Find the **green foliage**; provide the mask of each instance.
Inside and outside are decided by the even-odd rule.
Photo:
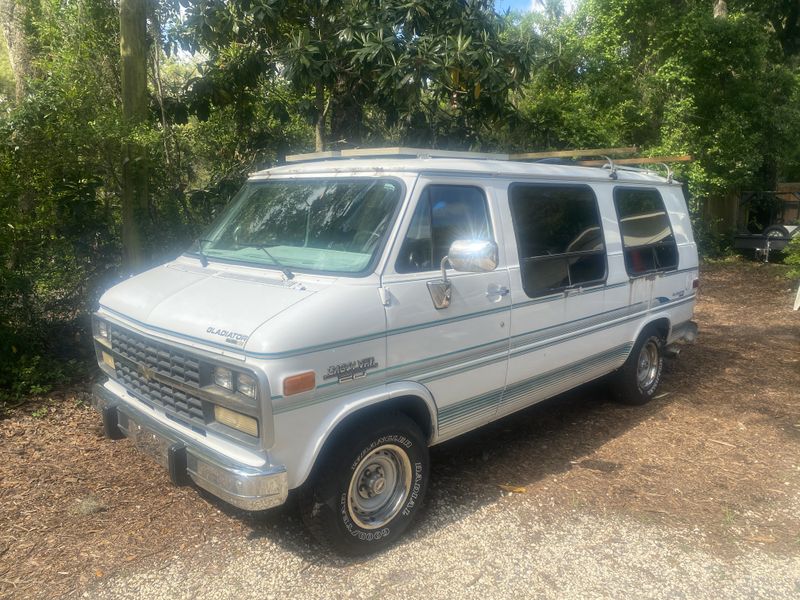
[[[256,3],[201,1],[191,5],[185,25],[184,38],[190,47],[203,48],[208,54],[202,78],[192,83],[191,106],[202,119],[210,106],[249,106],[256,98],[251,91],[268,81],[287,80],[299,95],[310,94],[308,102],[297,107],[308,121],[328,121],[333,141],[350,145],[392,128],[403,143],[477,145],[481,135],[508,114],[507,94],[523,82],[528,70],[529,43],[524,35],[520,37],[486,0],[387,2],[360,0],[284,3],[262,0]],[[377,123],[367,115],[377,112],[381,115]]]
[[[800,236],[795,236],[788,245],[785,251],[784,264],[791,266],[786,276],[795,279],[800,279]]]
[[[78,381],[88,376],[87,364],[74,359],[58,360],[45,353],[35,354],[28,353],[19,355],[16,360],[0,362],[0,378],[5,384],[0,390],[0,417],[5,410],[21,405],[31,396],[40,396],[48,393],[57,385]]]
[[[9,98],[13,96],[15,87],[14,81],[5,41],[2,32],[0,32],[0,96]]]
[[[718,222],[712,222],[707,218],[700,216],[696,212],[691,215],[691,219],[695,242],[698,248],[698,252],[701,258],[717,259],[729,256],[733,253],[732,237],[729,232],[721,230]]]
[[[26,394],[42,393],[66,379],[76,369],[59,367],[75,357],[88,365],[94,360],[88,321],[101,293],[120,278],[120,180],[124,145],[132,140],[145,149],[150,171],[150,199],[144,227],[153,264],[177,255],[200,233],[254,168],[271,164],[291,147],[307,144],[308,130],[297,116],[296,101],[285,85],[274,87],[289,108],[278,112],[271,104],[257,104],[244,116],[232,106],[211,110],[205,123],[187,119],[180,95],[196,71],[187,57],[171,61],[161,56],[159,95],[154,73],[151,92],[152,110],[148,123],[132,132],[124,126],[120,111],[118,17],[116,4],[105,0],[85,0],[75,3],[43,2],[35,24],[40,37],[34,66],[38,74],[23,102],[15,106],[9,96],[0,102],[0,397],[9,403]]]
[[[785,0],[728,0],[729,17],[714,20],[711,0],[656,2],[648,0],[583,0],[572,13],[558,0],[544,1],[544,11],[524,15],[497,15],[490,0],[359,0],[292,2],[285,0],[159,0],[150,15],[149,113],[145,123],[131,131],[122,122],[120,101],[119,8],[115,0],[35,0],[27,26],[34,63],[26,97],[17,105],[5,45],[0,42],[0,401],[7,403],[49,389],[94,360],[87,320],[101,292],[120,278],[120,182],[125,145],[134,141],[147,161],[149,198],[143,228],[153,264],[177,255],[221,211],[249,172],[279,162],[285,154],[314,148],[316,131],[332,147],[393,144],[513,151],[637,145],[647,154],[693,154],[695,161],[680,168],[677,176],[687,182],[696,238],[704,256],[717,257],[729,250],[729,240],[716,224],[702,218],[704,202],[743,190],[772,190],[778,177],[800,180],[800,16],[797,2]],[[796,241],[787,260],[800,270]]]

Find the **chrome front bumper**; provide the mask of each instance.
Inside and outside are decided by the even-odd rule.
[[[101,384],[94,384],[91,404],[103,415],[103,424],[106,435],[112,438],[129,437],[140,450],[149,455],[168,470],[173,483],[180,485],[193,481],[197,485],[232,505],[247,510],[263,510],[283,504],[288,496],[288,478],[285,468],[272,466],[260,469],[241,464],[220,453],[202,446],[133,407]]]

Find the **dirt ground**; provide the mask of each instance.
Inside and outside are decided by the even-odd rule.
[[[697,317],[701,334],[697,345],[685,349],[678,360],[669,362],[658,398],[641,409],[612,404],[603,384],[594,384],[542,404],[432,450],[432,482],[428,510],[409,544],[427,544],[438,534],[433,528],[455,507],[460,514],[482,514],[483,507],[497,507],[482,526],[497,525],[512,487],[544,529],[567,511],[604,515],[660,529],[668,539],[672,532],[695,531],[704,549],[724,564],[748,553],[796,562],[800,556],[800,313],[790,311],[794,294],[780,267],[738,261],[703,265]],[[87,407],[86,387],[33,402],[0,420],[0,597],[31,598],[75,597],[96,592],[117,578],[191,555],[201,561],[203,548],[268,537],[304,569],[322,560],[335,561],[308,539],[292,504],[263,516],[235,511],[193,488],[174,488],[163,471],[134,450],[128,442],[103,439],[97,415]]]

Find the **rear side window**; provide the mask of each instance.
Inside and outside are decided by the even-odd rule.
[[[519,254],[522,282],[526,294],[531,297],[544,295],[571,287],[604,282],[606,275],[606,256],[604,240],[596,198],[590,186],[575,185],[513,184],[509,191],[510,205]]]
[[[395,268],[398,273],[410,273],[430,271],[439,269],[442,258],[447,255],[451,244],[457,240],[492,240],[491,229],[486,199],[482,190],[471,186],[431,185],[426,188],[420,197],[398,257]]]
[[[678,268],[678,252],[676,243],[662,197],[658,191],[654,189],[614,188],[614,201],[619,220],[626,268],[629,275],[636,275]]]

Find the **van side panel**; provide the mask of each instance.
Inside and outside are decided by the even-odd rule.
[[[506,242],[512,297],[511,336],[508,382],[496,416],[500,417],[567,390],[611,371],[621,365],[630,349],[629,320],[630,316],[625,303],[619,302],[616,311],[609,311],[606,300],[608,283],[616,281],[617,273],[613,265],[608,264],[606,282],[537,297],[529,297],[524,288],[510,205],[509,190],[512,181],[499,182],[495,192],[507,230]],[[603,195],[604,186],[591,186],[597,200],[600,219],[605,230],[607,220],[614,218]],[[607,248],[610,240],[606,237],[605,242]]]
[[[387,381],[391,383],[406,381],[419,383],[431,391],[436,405],[437,441],[452,437],[486,423],[493,418],[505,384],[508,352],[508,327],[511,305],[508,295],[497,291],[508,288],[508,275],[504,267],[503,233],[491,187],[476,179],[422,175],[419,179],[399,236],[392,249],[388,265],[381,282],[390,297],[385,309],[387,322]],[[479,189],[485,200],[493,238],[500,247],[498,268],[491,272],[460,273],[448,268],[452,297],[449,306],[438,309],[434,306],[427,283],[442,279],[437,259],[434,269],[417,272],[399,273],[396,268],[402,250],[405,233],[410,227],[414,211],[428,187],[468,187]]]
[[[498,410],[497,418],[612,372],[624,363],[643,328],[657,319],[666,318],[672,325],[691,320],[694,308],[693,282],[697,275],[697,256],[685,203],[679,189],[674,186],[660,188],[674,231],[679,250],[679,265],[677,270],[634,277],[630,277],[626,270],[619,224],[613,198],[613,190],[617,183],[610,180],[608,184],[592,183],[600,212],[607,255],[607,277],[605,283],[537,298],[529,298],[523,288],[515,237],[508,235],[506,242],[512,293],[511,344],[507,387]],[[508,230],[513,231],[507,190],[509,182],[503,182],[495,192]]]
[[[647,324],[666,317],[671,327],[692,319],[695,304],[693,282],[697,277],[698,259],[687,208],[679,186],[646,186],[639,184],[627,184],[631,187],[656,189],[661,196],[668,215],[678,250],[678,266],[674,269],[632,276],[627,273],[619,225],[613,203],[613,188],[623,188],[626,184],[616,183],[603,187],[614,217],[605,222],[607,240],[614,240],[609,243],[609,264],[614,274],[614,281],[627,283],[607,290],[606,301],[608,309],[624,305],[641,307],[641,312],[625,335],[633,343]]]

